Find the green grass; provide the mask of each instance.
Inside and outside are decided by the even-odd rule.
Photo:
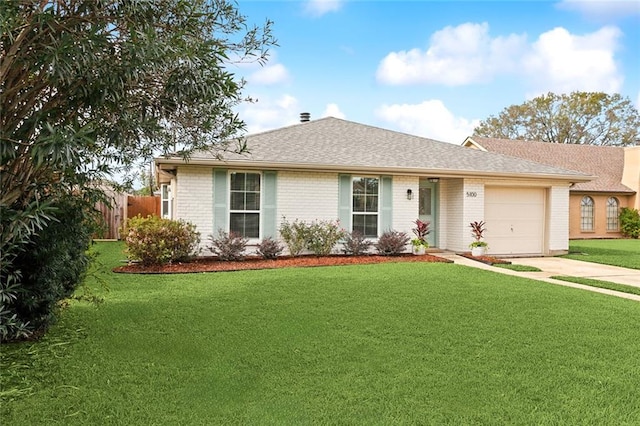
[[[520,272],[541,272],[541,269],[532,266],[516,264],[494,264],[493,266],[501,268],[506,269],[512,270]]]
[[[566,281],[585,285],[595,287],[613,290],[631,294],[640,295],[640,288],[632,286],[605,281],[587,278],[580,277],[566,276],[553,276],[550,278]]]
[[[171,424],[581,424],[615,425],[640,423],[640,401],[638,397],[640,338],[638,322],[624,319],[640,318],[640,303],[628,300],[452,264],[398,263],[392,264],[160,276],[125,275],[102,272],[98,275],[109,281],[110,291],[95,290],[106,298],[101,306],[74,301],[51,332],[40,342],[5,346],[2,351],[2,396],[0,418],[6,425]],[[123,256],[116,251],[120,244],[99,244],[105,266],[114,266]]]
[[[612,239],[604,240],[600,239],[598,240],[574,240],[570,241],[570,253],[564,257],[572,259],[635,269],[640,269],[640,239]]]

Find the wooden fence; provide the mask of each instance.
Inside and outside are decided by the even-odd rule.
[[[104,220],[101,232],[97,233],[95,237],[102,239],[121,239],[121,232],[125,224],[125,220],[136,216],[139,214],[145,217],[149,215],[153,215],[160,216],[160,197],[156,196],[133,196],[121,193],[117,193],[107,190],[107,194],[111,200],[111,205],[101,202],[96,205],[96,209],[100,211]]]
[[[140,215],[144,217],[151,215],[160,216],[160,203],[161,201],[159,196],[134,196],[128,195],[127,204],[128,209],[127,218],[131,218]]]
[[[96,205],[96,209],[100,211],[104,220],[104,227],[96,236],[97,238],[108,239],[120,239],[120,231],[127,216],[127,195],[110,191],[106,191],[108,196],[111,198],[111,205],[101,202]]]

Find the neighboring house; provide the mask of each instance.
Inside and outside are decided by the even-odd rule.
[[[431,222],[430,244],[441,249],[467,251],[472,239],[468,223],[485,219],[487,225],[486,238],[492,255],[551,255],[568,251],[569,190],[570,184],[590,181],[589,175],[494,153],[468,149],[460,146],[329,117],[247,136],[247,146],[251,153],[243,155],[224,153],[221,160],[210,153],[194,154],[187,163],[179,157],[155,158],[163,195],[162,214],[194,222],[206,242],[208,235],[219,229],[236,232],[250,238],[253,244],[265,237],[277,237],[282,220],[338,220],[347,231],[358,230],[374,240],[387,230],[405,231],[410,235],[413,223],[417,218]]]
[[[618,216],[621,207],[640,208],[640,147],[621,147],[547,143],[543,142],[488,138],[472,136],[463,141],[464,146],[534,161],[548,165],[581,172],[595,176],[591,182],[576,182],[570,189],[570,226],[569,235],[570,239],[591,238],[621,238]]]

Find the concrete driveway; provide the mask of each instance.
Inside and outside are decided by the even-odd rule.
[[[640,296],[631,294],[552,279],[551,276],[561,275],[587,278],[640,287],[640,270],[617,267],[556,257],[545,257],[517,258],[509,259],[512,263],[540,268],[543,272],[520,272],[491,266],[449,252],[435,254],[451,260],[458,264],[492,271],[509,275],[524,277],[561,285],[620,297],[633,300],[640,301]]]
[[[582,261],[556,257],[542,257],[538,258],[521,258],[513,259],[513,263],[537,267],[543,271],[547,276],[561,275],[588,278],[618,283],[633,286],[640,287],[640,270],[636,270]]]

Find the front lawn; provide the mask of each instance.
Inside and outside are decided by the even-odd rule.
[[[593,240],[570,240],[569,255],[563,256],[572,259],[635,269],[640,269],[640,239],[595,239]]]
[[[62,424],[583,424],[640,424],[638,353],[640,349],[640,329],[632,318],[640,318],[640,303],[609,296],[452,264],[395,263],[391,264],[158,276],[99,273],[110,285],[104,304],[95,307],[84,302],[73,302],[60,321],[41,342],[6,346],[2,351],[2,386],[0,408],[3,425]],[[100,243],[104,265],[113,267],[121,257],[119,244]]]

